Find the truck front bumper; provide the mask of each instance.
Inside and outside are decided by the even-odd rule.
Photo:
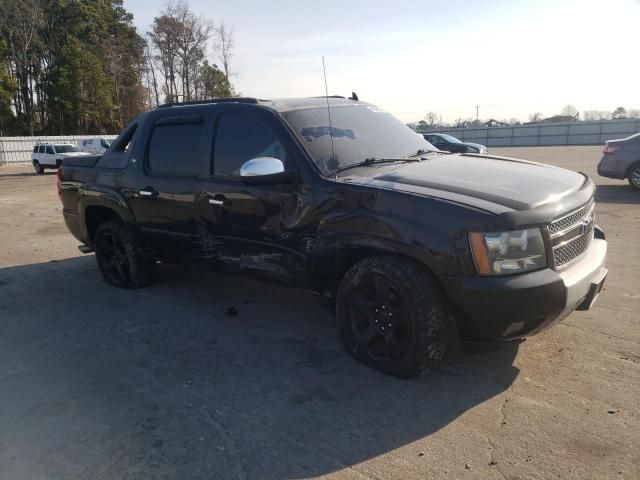
[[[607,244],[603,237],[595,238],[590,247],[581,259],[565,270],[559,272],[549,269],[508,277],[442,278],[443,284],[449,298],[458,309],[458,325],[464,338],[477,340],[500,341],[509,341],[533,335],[558,323],[575,310],[585,310],[590,308],[602,289],[607,273],[605,262]]]

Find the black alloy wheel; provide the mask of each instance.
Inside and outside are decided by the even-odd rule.
[[[110,231],[102,232],[97,242],[95,249],[98,264],[101,271],[107,280],[111,283],[118,286],[126,286],[130,277],[130,273],[129,262],[125,248],[114,233]]]
[[[388,374],[403,378],[425,374],[442,360],[447,347],[450,316],[448,306],[435,277],[425,266],[411,259],[399,256],[385,255],[368,257],[352,266],[343,277],[339,285],[336,302],[336,313],[342,339],[346,349],[353,357],[374,368]]]
[[[352,334],[357,347],[373,360],[379,362],[388,362],[396,360],[401,357],[408,347],[411,335],[406,304],[400,291],[392,285],[389,279],[377,273],[373,272],[362,277],[360,283],[350,291],[347,301],[350,311],[349,319]]]
[[[94,249],[99,269],[107,282],[117,287],[133,289],[146,286],[153,282],[155,270],[155,260],[146,249],[137,241],[132,229],[125,226],[119,218],[115,218],[106,221],[99,225],[96,231],[94,241]]]

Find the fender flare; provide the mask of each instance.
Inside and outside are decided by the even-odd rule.
[[[122,220],[126,224],[134,226],[137,225],[135,218],[129,204],[124,195],[118,191],[98,185],[92,184],[84,184],[78,190],[78,209],[80,216],[82,232],[83,238],[89,240],[87,225],[86,212],[89,207],[103,207],[114,211]]]

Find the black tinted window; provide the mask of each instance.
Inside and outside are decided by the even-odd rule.
[[[244,162],[259,157],[273,157],[278,158],[285,162],[286,154],[284,147],[271,129],[256,117],[248,114],[228,114],[221,117],[217,124],[213,165],[213,173],[217,175],[232,176],[239,175],[239,169]]]
[[[156,173],[187,175],[197,175],[200,168],[203,127],[203,123],[186,123],[182,124],[170,124],[156,125],[153,130],[150,141],[148,152],[148,166],[150,170]]]
[[[34,146],[33,151],[33,153],[38,153],[38,146]]]
[[[44,153],[49,154],[54,154],[54,151],[53,147],[49,146],[46,147],[46,152]]]
[[[45,151],[45,147],[41,145],[39,148],[39,153],[44,153]]]

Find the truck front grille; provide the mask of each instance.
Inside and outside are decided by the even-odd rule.
[[[558,270],[568,266],[577,260],[587,251],[594,237],[595,215],[595,204],[592,198],[587,204],[575,211],[556,220],[549,225],[549,230],[553,252],[554,269]]]

